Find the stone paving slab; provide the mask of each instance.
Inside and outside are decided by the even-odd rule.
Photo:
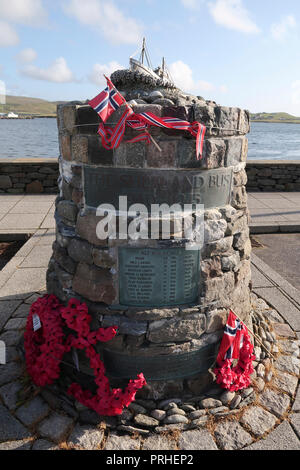
[[[276,451],[281,450],[300,450],[300,442],[298,438],[293,429],[289,423],[285,421],[286,422],[281,423],[277,428],[264,439],[257,442],[249,446],[247,446],[245,450],[269,450],[267,451],[274,450]]]

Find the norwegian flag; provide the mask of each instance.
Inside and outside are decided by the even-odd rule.
[[[106,122],[110,115],[119,108],[123,104],[127,102],[122,95],[118,91],[107,77],[105,77],[107,81],[107,87],[98,95],[90,101],[89,100],[89,105],[96,111],[101,118],[103,122]]]
[[[236,316],[232,311],[230,311],[225,328],[219,351],[217,358],[218,365],[227,359],[239,359],[239,352],[243,344],[243,340],[244,336],[248,336],[248,331],[246,327]]]

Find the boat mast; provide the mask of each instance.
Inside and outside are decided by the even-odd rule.
[[[145,38],[143,38],[142,49],[142,53],[141,51],[142,56],[141,57],[141,63],[144,64],[144,58],[146,49],[145,42]]]

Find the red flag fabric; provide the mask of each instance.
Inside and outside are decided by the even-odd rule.
[[[249,336],[248,331],[245,325],[238,319],[234,313],[230,310],[220,347],[219,352],[217,358],[217,363],[220,364],[227,359],[238,359],[239,357],[240,350],[243,344],[243,340],[244,336]]]
[[[98,95],[90,101],[89,100],[89,105],[96,111],[101,118],[103,122],[106,122],[110,115],[119,108],[123,104],[127,102],[122,95],[118,91],[107,77],[105,77],[107,81],[107,87]]]

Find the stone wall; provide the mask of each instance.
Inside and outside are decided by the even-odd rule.
[[[27,159],[13,160],[7,159],[5,160],[0,160],[0,193],[15,194],[29,193],[32,194],[41,193],[54,194],[58,192],[57,181],[59,174],[57,159]]]
[[[15,161],[7,160],[0,160],[0,193],[17,194],[26,193],[43,193],[50,194],[58,192],[57,179],[59,175],[59,169],[57,160],[51,159],[37,159],[31,160],[24,159]],[[248,160],[246,166],[246,172],[248,181],[246,187],[248,191],[300,191],[300,161],[291,161],[279,160],[275,161],[269,160],[262,161],[252,160]],[[98,136],[89,136],[81,141],[80,148],[75,143],[80,141],[80,137],[75,138],[73,145],[74,159],[79,148],[89,150],[93,162],[103,157],[109,163],[109,157],[112,153],[105,150],[101,147]],[[61,146],[66,159],[71,160],[71,149],[68,148],[68,142],[69,136],[64,136]],[[138,153],[129,155],[129,165],[133,166],[135,162],[142,158],[143,146],[145,144],[140,144]],[[164,159],[167,155],[168,149],[173,148],[175,144],[170,141],[164,149]],[[205,152],[207,147],[212,145],[211,141],[205,144]],[[123,153],[122,158],[125,158]]]
[[[247,172],[248,180],[247,187],[248,191],[300,191],[300,161],[272,160],[263,160],[259,161],[255,160],[251,160],[247,162]]]
[[[118,325],[118,335],[101,351],[107,359],[107,374],[114,376],[110,364],[124,364],[124,371],[131,377],[142,371],[152,378],[167,364],[165,378],[153,379],[144,391],[147,396],[163,397],[177,393],[185,387],[197,394],[211,383],[212,375],[207,371],[214,360],[229,310],[233,309],[246,323],[250,323],[250,261],[251,245],[249,237],[245,163],[247,156],[247,140],[245,136],[249,130],[249,114],[237,108],[226,108],[209,103],[201,106],[182,106],[138,105],[133,107],[136,112],[149,111],[159,116],[172,116],[190,120],[194,118],[208,125],[202,161],[197,161],[195,151],[195,139],[182,132],[154,128],[150,131],[162,149],[161,153],[152,145],[123,143],[114,151],[105,150],[97,133],[96,114],[89,106],[69,104],[57,107],[61,158],[60,163],[61,182],[60,195],[56,201],[57,236],[47,274],[47,291],[56,295],[65,303],[73,296],[86,303],[93,318],[93,328]],[[111,239],[99,240],[96,235],[96,226],[101,219],[87,203],[86,174],[100,169],[94,185],[101,189],[105,172],[122,175],[123,185],[129,184],[128,171],[142,172],[143,178],[133,177],[131,190],[136,188],[137,200],[143,201],[143,195],[149,186],[148,176],[159,173],[162,184],[156,191],[163,190],[164,178],[173,178],[173,183],[167,186],[175,203],[180,192],[180,177],[186,172],[201,178],[215,171],[225,174],[220,178],[214,175],[210,183],[216,192],[228,191],[227,202],[208,206],[204,214],[204,242],[200,256],[196,301],[189,304],[160,307],[145,307],[121,306],[119,283],[120,250],[124,247],[157,249],[162,251],[185,246],[185,240],[142,239],[130,240]],[[111,202],[106,199],[123,189],[121,184],[108,189],[100,202]],[[82,354],[79,358],[81,372],[91,373]],[[179,363],[184,359],[187,371],[181,366],[181,377],[179,373]],[[127,129],[124,139],[132,137],[134,132]],[[173,379],[179,374],[178,380]]]

